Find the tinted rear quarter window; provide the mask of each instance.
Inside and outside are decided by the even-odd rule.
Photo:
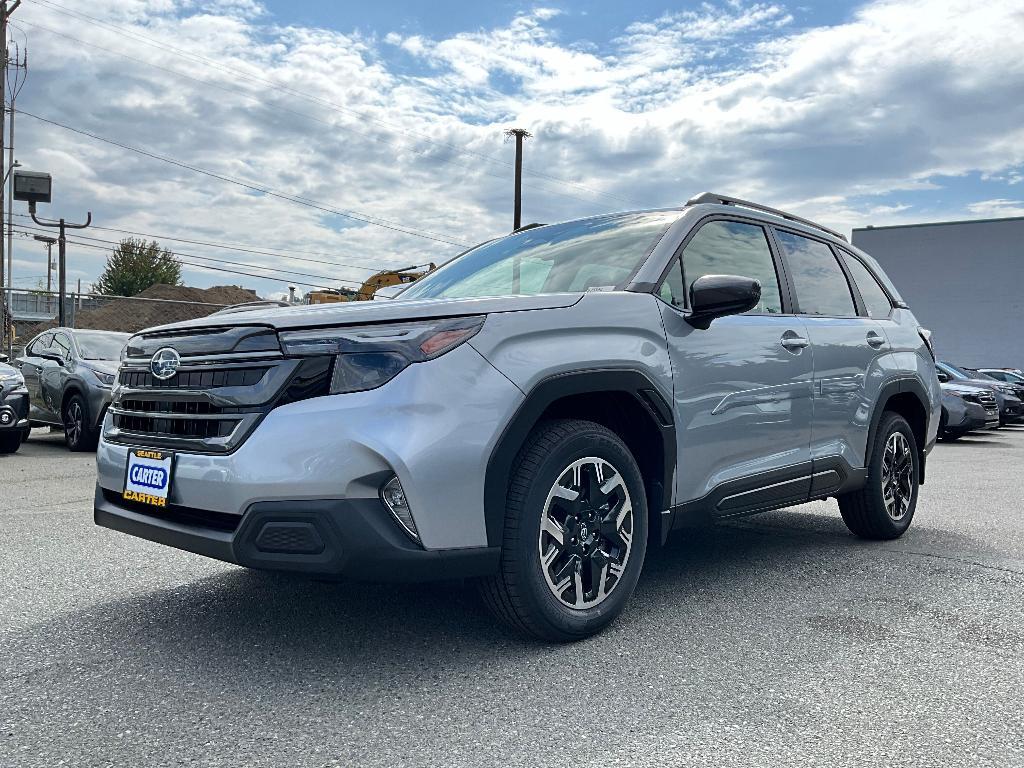
[[[883,319],[888,317],[892,308],[889,298],[874,276],[860,260],[848,254],[843,253],[844,260],[860,292],[870,316],[876,319]]]
[[[776,235],[785,257],[787,266],[796,292],[797,305],[801,314],[846,317],[857,316],[855,304],[846,276],[828,244],[778,229]]]

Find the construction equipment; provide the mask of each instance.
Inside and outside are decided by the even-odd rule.
[[[373,275],[362,284],[359,289],[342,288],[334,289],[324,289],[311,291],[306,294],[306,303],[311,305],[341,302],[372,300],[377,290],[390,286],[411,283],[427,274],[436,268],[434,262],[427,265],[415,265],[405,268],[394,270],[384,270]]]

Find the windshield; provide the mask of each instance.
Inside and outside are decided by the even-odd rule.
[[[974,374],[970,374],[948,363],[942,362],[937,364],[938,367],[954,378],[965,379],[974,379],[978,377]]]
[[[644,213],[619,214],[541,227],[525,231],[483,244],[458,257],[413,284],[400,295],[401,300],[428,298],[466,298],[584,291],[594,287],[614,287],[627,280],[650,253],[666,230],[681,215],[677,210]]]
[[[86,332],[78,331],[75,336],[81,358],[87,360],[107,360],[116,361],[120,359],[121,352],[131,334],[108,332]]]
[[[972,377],[979,380],[983,380],[998,381],[998,379],[980,371],[972,369],[965,369],[965,372],[969,373]]]

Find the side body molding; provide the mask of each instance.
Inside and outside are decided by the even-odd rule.
[[[662,519],[670,507],[676,466],[676,435],[671,409],[648,377],[635,369],[591,369],[553,375],[539,382],[529,393],[503,432],[488,461],[485,485],[485,515],[488,546],[500,546],[502,542],[507,488],[515,458],[528,435],[548,408],[559,400],[579,395],[604,394],[626,395],[635,401],[656,427],[660,435],[663,460],[648,487],[648,500],[651,541],[663,542],[671,527],[671,520]]]

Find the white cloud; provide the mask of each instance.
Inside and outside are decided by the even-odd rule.
[[[876,198],[938,188],[934,179],[974,173],[988,179],[1019,179],[1024,160],[1024,59],[1019,54],[1024,18],[1015,0],[993,0],[982,7],[958,0],[881,0],[861,6],[845,24],[801,29],[783,4],[728,2],[636,21],[605,46],[563,41],[558,10],[542,8],[517,15],[502,27],[432,39],[380,28],[372,34],[276,25],[264,8],[248,0],[218,3],[162,0],[61,0],[117,29],[70,17],[37,2],[18,9],[33,50],[33,69],[19,107],[104,136],[282,191],[473,242],[509,229],[510,149],[502,143],[502,129],[521,124],[536,135],[527,145],[527,176],[525,217],[546,222],[616,208],[679,203],[697,191],[709,188],[792,208],[838,228],[859,225],[868,217],[897,218],[913,215],[906,202]],[[55,174],[54,214],[74,217],[92,208],[100,225],[202,239],[243,242],[265,249],[335,254],[337,263],[399,266],[448,257],[455,249],[263,196],[22,118],[18,122],[18,160]],[[357,279],[368,271],[184,246],[180,250],[277,268]],[[103,254],[77,250],[73,273],[92,280],[99,271]],[[20,244],[16,269],[26,275],[39,255]],[[987,200],[977,210],[1014,210],[1015,201]],[[191,273],[198,283],[253,280]],[[41,25],[105,49],[99,50],[30,24]],[[116,51],[164,69],[125,59]]]

